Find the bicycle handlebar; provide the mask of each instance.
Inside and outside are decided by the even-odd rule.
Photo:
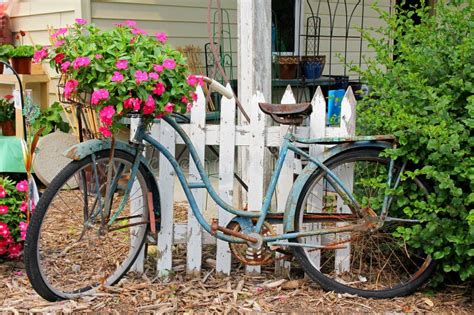
[[[201,78],[210,85],[209,86],[210,89],[215,91],[227,98],[230,99],[234,97],[233,91],[228,89],[224,86],[215,80],[207,77],[205,76],[197,76]]]

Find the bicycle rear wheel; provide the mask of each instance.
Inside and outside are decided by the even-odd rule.
[[[124,208],[116,220],[108,229],[104,229],[102,211],[104,203],[110,150],[103,150],[78,161],[73,161],[61,171],[47,188],[39,201],[30,223],[25,244],[25,262],[27,274],[33,287],[39,295],[50,301],[73,298],[84,294],[102,285],[113,285],[128,271],[140,253],[145,239],[148,223],[148,204],[147,198],[149,185],[144,167],[140,165],[139,170]],[[116,149],[114,157],[112,180],[118,182],[112,196],[111,217],[117,212],[124,195],[135,156]]]
[[[426,281],[434,270],[434,261],[419,248],[415,248],[405,241],[402,235],[406,229],[421,228],[422,224],[413,210],[413,204],[424,202],[419,194],[426,195],[431,189],[421,178],[409,179],[405,177],[393,197],[387,220],[382,227],[374,230],[364,230],[326,234],[319,236],[303,237],[291,241],[303,243],[314,247],[293,247],[294,254],[308,275],[325,289],[375,298],[386,298],[406,295],[414,291]],[[327,162],[326,166],[338,175],[348,187],[352,188],[353,194],[362,207],[374,218],[380,214],[384,197],[390,159],[380,156],[381,150],[367,148],[341,154]],[[361,218],[352,212],[326,178],[325,172],[319,170],[313,174],[305,185],[299,198],[295,220],[295,231],[305,231],[319,229],[332,229],[361,223]],[[313,223],[306,223],[303,218],[318,215],[325,218]],[[400,165],[395,165],[394,174],[396,178],[400,170]]]

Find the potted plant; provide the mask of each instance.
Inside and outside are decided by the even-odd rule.
[[[279,56],[278,58],[279,70],[279,78],[282,79],[295,79],[297,75],[298,64],[299,64],[298,56]]]
[[[302,72],[304,77],[311,80],[319,78],[321,76],[324,69],[325,64],[326,56],[322,55],[323,56],[303,56],[301,60]]]
[[[69,124],[63,120],[61,114],[63,110],[59,102],[54,102],[51,106],[46,109],[42,111],[36,119],[32,126],[34,130],[38,130],[43,127],[44,127],[43,131],[42,131],[41,135],[44,136],[53,132],[59,130],[65,133],[69,132],[70,128]]]
[[[4,61],[7,62],[11,55],[11,53],[14,48],[12,45],[6,44],[4,45],[0,45],[0,61]],[[0,74],[3,74],[4,67],[3,63],[0,63]]]
[[[172,49],[166,42],[168,37],[163,33],[156,33],[151,37],[133,21],[127,21],[106,31],[100,29],[82,19],[77,19],[75,24],[69,29],[60,29],[52,35],[57,41],[52,47],[45,47],[35,52],[35,61],[48,60],[51,66],[63,74],[62,80],[64,84],[59,90],[64,100],[83,104],[89,102],[99,113],[101,125],[99,131],[103,137],[110,137],[116,132],[124,127],[121,118],[132,113],[140,113],[147,124],[151,124],[155,118],[160,118],[174,111],[184,113],[190,110],[192,101],[196,99],[195,86],[203,81],[195,76],[188,74],[188,68],[184,57],[179,51]]]
[[[26,219],[28,210],[27,201],[28,182],[25,180],[16,183],[7,177],[0,177],[0,257],[17,258],[20,256],[23,246],[23,241],[25,240],[28,224]]]
[[[11,53],[11,63],[14,70],[19,74],[31,74],[31,64],[33,56],[35,51],[35,47],[30,45],[24,45],[15,47]]]
[[[0,125],[2,129],[2,134],[5,136],[14,136],[15,134],[14,122],[15,116],[15,111],[13,103],[13,95],[7,95],[0,99]]]

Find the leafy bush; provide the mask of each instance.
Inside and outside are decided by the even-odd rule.
[[[17,183],[7,178],[0,177],[0,257],[8,255],[9,258],[14,258],[19,257],[23,246],[21,242],[25,240],[27,227],[26,218],[27,204],[25,200],[28,189],[28,184],[26,180],[21,181]]]
[[[39,117],[35,121],[33,124],[33,128],[38,131],[41,127],[45,127],[42,133],[43,137],[44,136],[56,130],[59,130],[66,133],[69,132],[70,128],[69,124],[63,120],[61,114],[63,110],[61,106],[57,101],[49,107],[40,113]]]
[[[5,45],[0,45],[0,60],[5,61],[7,61],[8,60],[10,56],[12,51],[14,48],[13,46],[8,44],[3,44]]]
[[[406,214],[420,216],[426,223],[425,228],[415,227],[399,229],[405,240],[416,246],[420,246],[440,262],[438,266],[445,272],[451,272],[466,280],[474,276],[474,156],[471,151],[474,144],[473,130],[474,124],[474,37],[472,33],[474,26],[474,1],[447,4],[441,0],[435,7],[435,16],[429,16],[429,8],[425,7],[412,12],[404,12],[391,16],[379,10],[388,27],[376,29],[377,37],[370,33],[374,30],[364,32],[364,36],[376,52],[376,58],[367,61],[368,69],[355,68],[373,89],[370,95],[358,104],[359,132],[365,134],[394,134],[400,142],[398,149],[388,151],[393,156],[403,158],[420,165],[420,169],[414,173],[424,175],[433,185],[434,191],[425,203],[421,202],[405,209]],[[413,14],[417,14],[422,22],[416,26],[412,20]],[[391,44],[387,45],[387,40],[380,40],[380,35],[390,39]]]
[[[34,51],[35,53],[35,47],[33,46],[27,45],[24,45],[16,47],[10,52],[11,57],[33,57]]]

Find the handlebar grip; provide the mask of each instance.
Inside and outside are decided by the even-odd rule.
[[[224,86],[215,80],[207,77],[205,76],[199,76],[197,77],[201,77],[205,82],[209,84],[209,88],[219,93],[229,99],[233,98],[234,96],[232,89],[228,89]]]
[[[233,91],[229,90],[224,86],[218,82],[212,79],[211,80],[210,89],[214,90],[229,99],[230,99],[234,97]]]

